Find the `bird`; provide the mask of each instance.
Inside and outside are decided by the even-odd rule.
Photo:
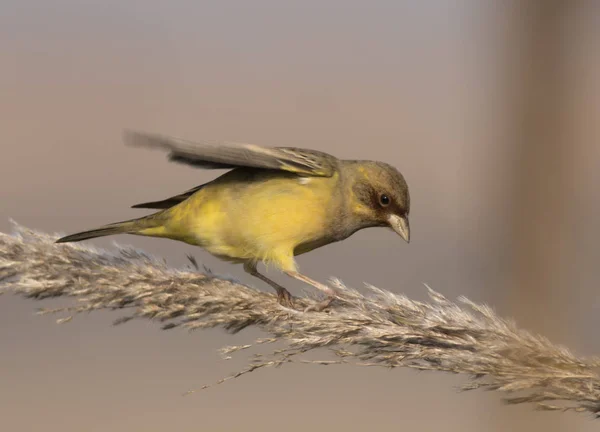
[[[122,137],[126,145],[167,151],[169,161],[203,169],[224,169],[228,171],[213,180],[166,199],[133,205],[132,208],[158,210],[148,215],[107,225],[59,238],[56,243],[76,242],[109,235],[126,234],[171,239],[200,247],[219,259],[243,265],[245,272],[265,282],[275,290],[280,305],[293,308],[294,299],[288,290],[258,271],[258,263],[275,267],[290,277],[312,286],[325,293],[326,299],[309,309],[323,311],[336,297],[336,290],[299,272],[295,257],[332,243],[344,240],[360,230],[373,227],[389,227],[409,244],[410,240],[410,198],[408,184],[399,169],[382,161],[340,159],[322,151],[291,147],[269,147],[252,144],[222,141],[193,141],[155,133],[125,130]]]

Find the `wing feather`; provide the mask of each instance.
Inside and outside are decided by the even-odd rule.
[[[248,167],[281,170],[309,176],[329,177],[333,175],[337,167],[337,159],[333,156],[326,153],[313,150],[288,147],[278,147],[272,148],[249,144],[220,141],[203,141],[195,142],[178,138],[155,134],[131,131],[125,131],[124,140],[126,144],[134,146],[167,150],[170,161],[207,169],[226,169],[238,167]]]
[[[180,194],[162,200],[142,203],[131,206],[133,208],[156,209],[167,209],[172,207],[184,201],[195,193],[207,185],[205,184],[198,186],[193,188]]]

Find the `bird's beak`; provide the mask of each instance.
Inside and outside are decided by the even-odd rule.
[[[390,227],[408,243],[410,243],[410,228],[408,218],[404,216],[400,216],[393,214],[389,216],[388,221]]]

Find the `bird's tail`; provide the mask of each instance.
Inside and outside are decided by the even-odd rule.
[[[56,243],[76,242],[94,238],[118,234],[130,234],[152,236],[161,236],[165,230],[164,223],[166,218],[162,217],[164,212],[159,212],[144,217],[110,224],[94,229],[81,232],[66,236],[56,240]]]

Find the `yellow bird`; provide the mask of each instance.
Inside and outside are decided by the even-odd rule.
[[[319,151],[286,147],[268,148],[250,144],[206,141],[194,142],[161,135],[127,131],[124,136],[126,144],[167,150],[171,161],[207,169],[230,169],[214,180],[167,199],[135,205],[134,208],[158,209],[158,212],[139,218],[111,224],[61,238],[56,243],[69,242],[122,233],[172,239],[199,246],[220,259],[244,264],[245,271],[271,285],[276,291],[280,305],[292,306],[292,297],[286,289],[257,271],[257,263],[271,264],[293,278],[303,281],[326,293],[329,298],[314,309],[323,310],[336,295],[332,289],[299,273],[294,257],[325,245],[345,239],[359,230],[369,227],[388,226],[409,243],[410,237],[409,220],[410,200],[408,186],[402,174],[390,164],[374,161],[343,160]]]

